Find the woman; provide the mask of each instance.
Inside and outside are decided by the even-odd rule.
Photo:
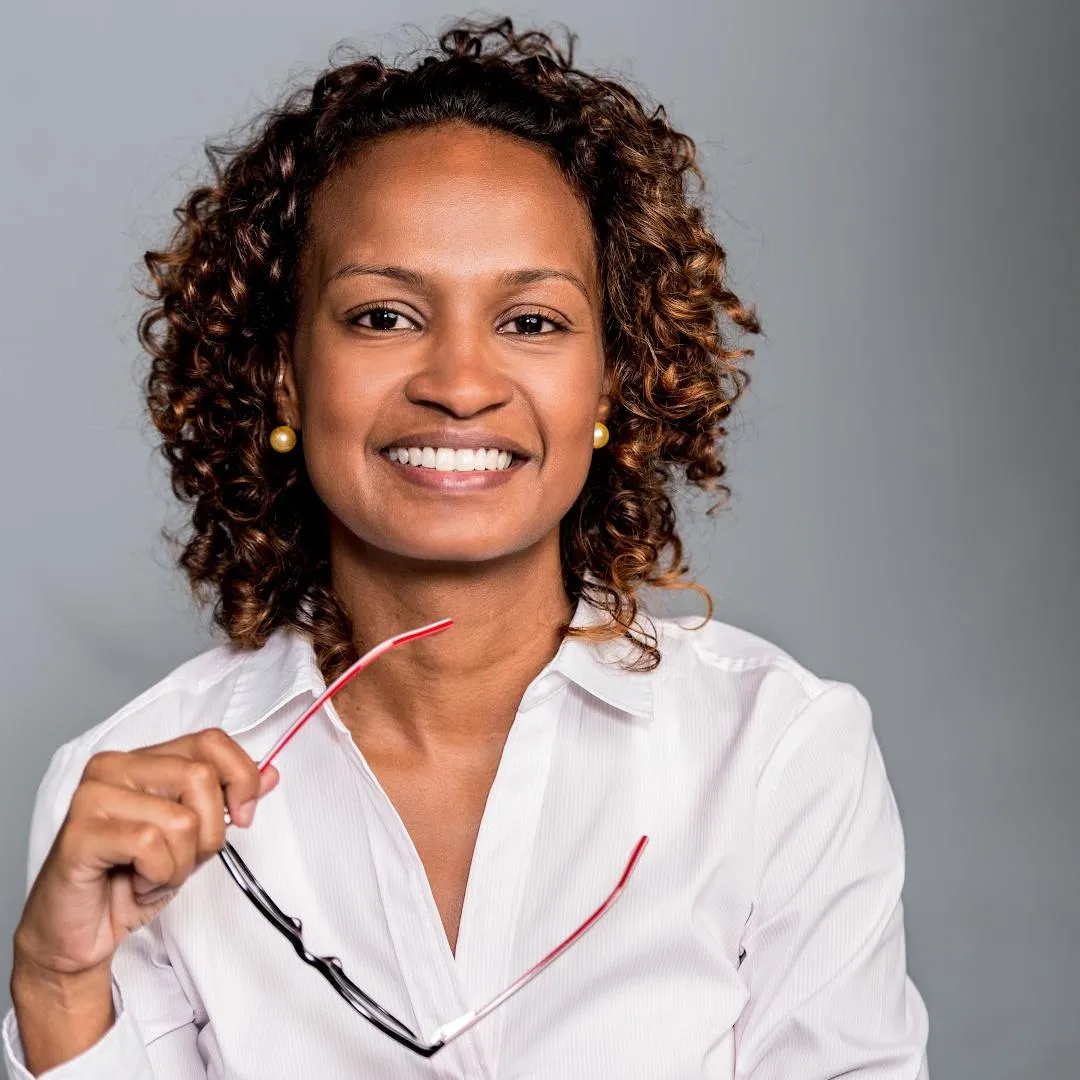
[[[316,1077],[926,1077],[927,1011],[905,971],[902,830],[864,698],[852,685],[818,677],[774,645],[722,622],[649,617],[635,596],[642,586],[703,589],[687,581],[670,496],[679,477],[723,495],[722,426],[747,379],[729,331],[760,332],[757,318],[725,284],[725,255],[686,190],[695,144],[618,83],[585,75],[545,33],[516,34],[508,18],[490,26],[461,21],[411,70],[363,57],[333,68],[270,114],[244,145],[212,149],[213,182],[189,195],[169,246],[146,256],[153,286],[139,336],[152,357],[147,400],[193,526],[179,561],[229,640],[188,662],[56,754],[39,789],[30,842],[31,889],[17,930],[4,1044],[9,1075],[75,1078]],[[353,673],[356,657],[379,641],[420,627],[420,639]],[[515,981],[596,909],[597,917],[546,965]]]

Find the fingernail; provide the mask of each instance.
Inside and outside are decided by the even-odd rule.
[[[253,819],[256,805],[256,800],[252,799],[241,804],[238,808],[234,817],[234,821],[241,826],[246,827],[250,825]]]

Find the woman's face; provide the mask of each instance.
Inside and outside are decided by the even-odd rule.
[[[332,514],[358,541],[389,553],[417,559],[478,562],[521,551],[550,536],[583,487],[592,455],[593,422],[607,418],[599,288],[589,212],[542,150],[502,134],[454,124],[382,137],[331,178],[315,197],[301,270],[301,301],[285,377],[284,415],[302,430],[301,444],[313,486]]]

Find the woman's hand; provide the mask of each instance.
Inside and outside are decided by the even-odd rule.
[[[67,815],[32,886],[14,937],[14,961],[10,985],[26,1066],[36,1075],[70,1060],[96,1044],[115,1022],[111,985],[112,955],[128,935],[156,917],[192,872],[224,846],[226,801],[233,824],[250,825],[257,800],[274,788],[280,776],[271,765],[261,774],[250,756],[220,728],[209,728],[171,741],[127,752],[105,751],[91,757],[74,792]]]
[[[250,825],[256,801],[275,787],[280,774],[270,765],[261,776],[253,759],[221,728],[208,728],[177,739],[128,752],[104,751],[90,758],[72,798],[69,811],[31,889],[15,937],[13,978],[38,978],[51,984],[85,982],[87,974],[108,972],[112,956],[128,934],[153,920],[190,875],[224,846],[226,802],[233,824]]]

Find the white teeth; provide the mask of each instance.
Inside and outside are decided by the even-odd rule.
[[[512,463],[513,455],[510,451],[483,448],[471,449],[462,449],[423,447],[391,447],[386,451],[389,458],[397,463],[443,471],[503,471]]]

